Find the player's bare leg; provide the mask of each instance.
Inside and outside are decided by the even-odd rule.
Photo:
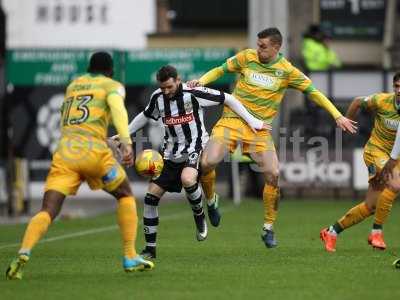
[[[165,190],[155,183],[151,182],[149,185],[147,192],[144,199],[143,224],[143,226],[146,244],[145,248],[141,251],[141,255],[145,258],[150,259],[156,259],[156,247],[157,231],[159,223],[159,216],[158,207],[161,197],[165,194]]]
[[[42,203],[42,208],[30,221],[24,235],[21,247],[18,253],[18,257],[12,261],[6,272],[6,279],[22,279],[22,272],[23,268],[30,258],[30,254],[32,249],[44,235],[47,231],[51,223],[59,213],[62,207],[63,202],[66,196],[58,191],[50,190],[45,192]]]
[[[270,151],[257,152],[251,153],[251,157],[257,164],[260,169],[264,174],[265,182],[263,193],[264,213],[264,223],[263,228],[262,239],[268,248],[277,247],[277,242],[274,236],[273,225],[276,219],[277,215],[278,205],[280,193],[279,190],[279,163],[276,152],[275,150],[268,150]]]
[[[127,179],[126,177],[123,182],[114,190],[109,192],[111,194],[117,199],[118,203],[117,211],[118,225],[119,225],[123,243],[123,253],[124,251],[123,267],[126,272],[141,271],[150,270],[154,268],[154,264],[150,261],[144,259],[136,253],[135,246],[137,231],[137,225],[138,221],[137,217],[136,202]]]
[[[182,170],[181,177],[181,181],[186,193],[186,196],[188,200],[192,210],[196,226],[196,237],[198,241],[202,241],[206,239],[208,231],[203,208],[202,199],[202,190],[197,180],[198,176],[198,170],[192,167],[186,167]]]
[[[221,218],[221,214],[218,208],[219,206],[219,196],[215,192],[215,186],[216,176],[215,169],[217,166],[223,159],[226,154],[227,150],[226,146],[221,142],[216,140],[210,139],[206,146],[201,159],[201,170],[202,174],[200,179],[206,199],[207,203],[207,209],[210,222],[215,227],[219,225]]]

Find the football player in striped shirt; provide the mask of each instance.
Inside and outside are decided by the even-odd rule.
[[[144,201],[144,229],[146,246],[141,254],[146,258],[156,258],[156,238],[159,221],[158,212],[158,203],[165,192],[180,192],[183,187],[192,210],[196,226],[196,237],[199,242],[207,238],[207,225],[202,203],[202,190],[198,182],[198,176],[200,172],[199,164],[203,149],[208,141],[209,137],[204,125],[203,112],[203,107],[225,105],[233,111],[253,130],[271,130],[270,126],[250,114],[241,103],[231,95],[215,90],[203,87],[189,88],[184,84],[182,84],[175,68],[171,66],[164,66],[157,73],[157,80],[160,88],[151,95],[149,103],[143,112],[137,115],[129,125],[130,134],[133,134],[145,126],[150,119],[157,120],[161,118],[165,128],[164,145],[163,149],[164,165],[161,175],[150,182]],[[208,210],[211,224],[217,227],[220,217],[217,208],[213,207]]]
[[[393,202],[400,191],[399,184],[399,172],[398,165],[400,137],[396,138],[396,132],[399,131],[400,115],[400,73],[396,73],[393,78],[393,93],[381,93],[375,94],[365,97],[357,97],[352,101],[347,113],[347,117],[354,120],[360,109],[364,109],[372,113],[375,118],[374,125],[369,139],[364,148],[364,160],[368,170],[369,180],[369,185],[365,200],[361,203],[352,208],[341,218],[329,227],[321,230],[320,236],[328,253],[336,251],[336,247],[337,235],[347,228],[359,223],[368,217],[375,213],[375,217],[372,230],[368,238],[368,243],[374,248],[383,250],[387,248],[383,238],[383,226],[390,212]]]
[[[233,94],[249,111],[254,116],[271,124],[278,111],[282,99],[287,88],[294,88],[304,93],[313,101],[330,113],[336,123],[341,129],[352,133],[356,131],[355,123],[343,116],[329,100],[320,91],[315,88],[310,79],[290,63],[279,51],[282,44],[282,37],[280,31],[276,28],[268,28],[258,33],[257,49],[246,49],[229,58],[224,64],[209,71],[199,79],[188,82],[188,86],[206,85],[216,80],[228,72],[240,74],[233,93]],[[262,170],[265,176],[265,184],[263,192],[264,214],[264,221],[262,233],[262,240],[268,248],[275,247],[277,243],[274,234],[273,227],[277,214],[279,194],[279,173],[278,160],[271,134],[268,130],[253,132],[229,107],[225,107],[222,117],[213,129],[211,139],[203,154],[202,161],[202,169],[204,173],[202,183],[209,205],[212,205],[215,198],[215,169],[218,163],[222,160],[227,147],[232,153],[241,141],[243,154],[249,154]]]

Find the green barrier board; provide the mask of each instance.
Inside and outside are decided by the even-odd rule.
[[[234,55],[236,50],[228,48],[161,48],[159,49],[152,49],[132,51],[125,53],[125,81],[127,85],[139,85],[156,84],[156,72],[161,66],[169,64],[177,68],[179,74],[184,81],[199,77],[209,70],[220,65],[226,61],[226,59]],[[222,84],[231,83],[234,79],[234,75],[225,75],[216,82]]]
[[[59,49],[55,50],[39,50],[20,49],[16,50],[11,50],[7,52],[6,63],[7,82],[17,86],[62,86],[68,84],[69,81],[77,76],[86,72],[90,55],[95,51],[91,50],[63,50]],[[113,51],[108,51],[114,57],[115,73],[115,79],[121,79],[120,53]]]

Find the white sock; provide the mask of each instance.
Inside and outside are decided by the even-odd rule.
[[[208,207],[209,206],[213,206],[215,202],[215,192],[211,199],[206,199]]]
[[[263,229],[264,230],[268,230],[272,231],[273,229],[273,224],[265,223],[264,222]]]
[[[337,232],[334,230],[333,226],[330,226],[328,232],[329,230],[329,233],[335,236],[337,236]]]
[[[378,233],[382,233],[382,229],[372,229],[371,232],[373,234]]]
[[[26,255],[30,256],[31,251],[30,250],[21,248],[18,252],[19,255]]]

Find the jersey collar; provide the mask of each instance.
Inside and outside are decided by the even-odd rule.
[[[171,101],[177,100],[179,97],[183,96],[183,86],[181,82],[178,87],[177,92],[175,94],[170,100]]]

